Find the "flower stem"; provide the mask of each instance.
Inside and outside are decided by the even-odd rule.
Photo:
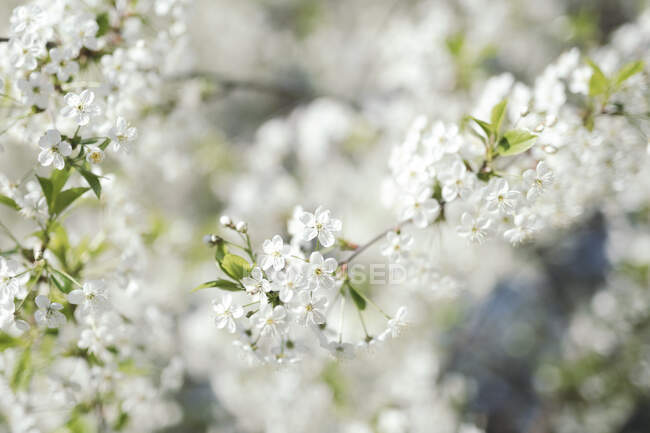
[[[364,251],[384,237],[385,237],[388,232],[400,230],[403,226],[411,222],[411,219],[408,219],[397,224],[396,226],[388,228],[377,235],[369,241],[364,244],[360,246],[346,259],[340,263],[340,267],[348,264]]]

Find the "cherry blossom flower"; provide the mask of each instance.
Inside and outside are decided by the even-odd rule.
[[[242,307],[233,305],[231,295],[227,294],[222,297],[221,302],[213,301],[213,309],[216,314],[215,322],[218,329],[227,329],[230,334],[234,333],[236,331],[237,327],[236,319],[240,318],[244,315],[244,311]]]
[[[54,129],[50,129],[40,138],[39,145],[42,149],[38,157],[39,162],[44,166],[52,165],[55,168],[59,170],[63,169],[65,165],[64,157],[69,156],[72,152],[72,146],[66,141],[62,141],[62,137],[58,130]]]
[[[462,237],[479,244],[485,241],[485,240],[491,233],[490,227],[491,225],[491,220],[484,217],[473,218],[469,213],[465,212],[461,218],[461,223],[457,228],[457,233]]]
[[[335,237],[334,233],[341,231],[342,227],[341,221],[330,217],[330,211],[326,210],[319,206],[314,213],[304,212],[300,217],[300,221],[303,225],[303,240],[309,241],[317,237],[321,245],[325,247],[329,247],[333,245],[335,241]]]
[[[271,240],[265,240],[262,247],[264,254],[261,258],[261,266],[264,271],[272,267],[275,271],[279,271],[284,268],[286,259],[290,252],[290,246],[284,244],[282,237],[276,234]]]
[[[80,313],[83,315],[98,315],[108,310],[110,306],[105,282],[100,280],[95,280],[84,283],[82,288],[73,290],[67,295],[68,301],[72,304],[79,305]]]
[[[64,101],[66,105],[61,112],[63,116],[69,117],[73,117],[76,123],[80,126],[87,126],[92,118],[98,116],[101,112],[101,108],[94,104],[95,94],[91,90],[85,89],[80,94],[72,93],[65,94]]]
[[[404,196],[402,207],[402,218],[407,219],[412,219],[415,226],[420,228],[424,228],[437,218],[440,213],[440,206],[437,200],[432,197],[432,189],[427,187],[422,189],[415,195],[408,194]]]
[[[122,149],[126,152],[128,152],[131,141],[132,143],[137,137],[137,129],[129,125],[129,123],[122,117],[118,117],[114,126],[110,129],[108,134],[111,139],[111,146],[114,152]]]
[[[298,315],[297,321],[301,326],[318,325],[325,323],[326,319],[326,309],[328,302],[325,296],[315,297],[309,292],[304,291],[298,294],[297,306],[294,308],[294,312]]]
[[[390,262],[398,262],[408,256],[408,252],[411,248],[414,242],[413,238],[410,234],[402,232],[398,234],[394,231],[389,231],[386,235],[386,242],[381,249],[382,255],[389,257]]]
[[[35,298],[35,302],[38,308],[34,316],[37,323],[42,326],[46,326],[49,328],[57,328],[66,323],[66,319],[62,312],[63,306],[59,303],[50,301],[47,296],[39,295]]]
[[[321,253],[317,252],[312,252],[310,256],[309,261],[306,265],[306,272],[310,290],[315,290],[320,289],[329,290],[335,287],[335,281],[332,274],[336,269],[337,263],[334,258],[330,258],[324,259]]]

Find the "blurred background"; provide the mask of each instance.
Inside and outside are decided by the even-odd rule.
[[[188,36],[178,62],[170,66],[166,98],[143,122],[137,148],[112,168],[122,178],[131,217],[126,223],[137,225],[148,255],[139,262],[143,290],[172,313],[173,341],[160,341],[162,352],[179,354],[185,366],[185,382],[175,399],[179,406],[178,422],[164,432],[295,432],[398,433],[405,432],[476,433],[646,433],[650,429],[650,195],[631,211],[613,205],[589,211],[574,225],[549,234],[537,242],[515,249],[497,242],[468,251],[465,242],[445,232],[430,243],[427,262],[439,274],[414,287],[368,287],[380,304],[409,306],[411,326],[400,339],[344,363],[316,357],[287,367],[248,365],[232,347],[232,339],[214,328],[210,301],[216,293],[188,294],[190,288],[214,276],[211,253],[201,242],[202,235],[218,230],[217,218],[224,213],[247,221],[258,244],[275,233],[287,234],[286,221],[297,204],[309,208],[322,203],[344,221],[343,236],[359,243],[372,237],[395,219],[382,200],[382,183],[388,172],[386,163],[391,147],[402,140],[411,121],[418,115],[455,122],[473,108],[488,78],[506,72],[530,84],[549,62],[574,45],[586,52],[625,34],[626,24],[641,21],[650,32],[646,0],[197,0],[191,3]],[[6,25],[14,1],[3,0],[0,21]],[[11,173],[13,161],[0,161],[1,170]],[[363,259],[370,262],[380,256],[376,248]]]

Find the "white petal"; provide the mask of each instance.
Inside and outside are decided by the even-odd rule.
[[[68,302],[72,304],[81,304],[84,300],[85,298],[83,293],[81,289],[76,289],[72,291],[67,295]]]

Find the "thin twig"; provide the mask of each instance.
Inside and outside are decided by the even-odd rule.
[[[411,219],[409,219],[399,223],[395,226],[389,228],[383,231],[366,243],[357,248],[348,258],[340,263],[340,267],[348,264],[355,258],[371,246],[386,236],[386,234],[392,231],[398,231],[405,225],[411,222]]]

